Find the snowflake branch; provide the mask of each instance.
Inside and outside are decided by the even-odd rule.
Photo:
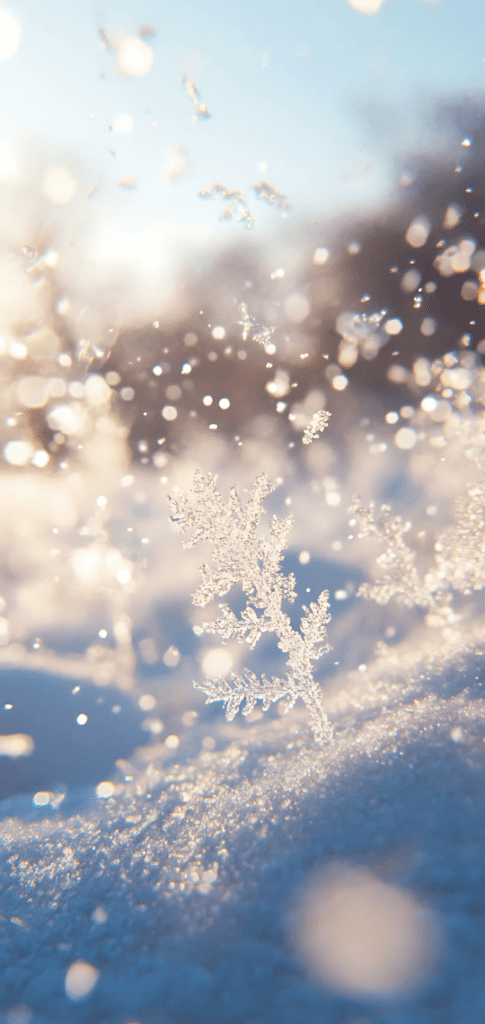
[[[173,520],[183,532],[194,531],[183,546],[194,546],[199,540],[213,542],[212,559],[215,566],[201,565],[202,583],[193,596],[193,603],[204,606],[216,596],[225,594],[238,583],[248,599],[239,619],[227,604],[219,604],[220,616],[197,626],[196,634],[217,633],[224,640],[246,641],[252,650],[264,632],[276,633],[279,649],[287,654],[288,672],[284,680],[272,679],[271,684],[263,674],[261,681],[248,669],[242,674],[232,673],[229,681],[222,679],[193,684],[207,694],[208,702],[223,701],[227,718],[232,719],[245,698],[247,714],[259,699],[263,700],[263,711],[282,696],[289,696],[291,707],[300,696],[309,709],[313,729],[318,743],[330,738],[331,730],[321,703],[321,689],[314,681],[312,663],[331,649],[326,637],[326,625],[330,621],[328,591],[321,592],[317,602],[303,608],[300,631],[294,630],[289,617],[282,609],[283,601],[294,602],[296,595],[294,574],[284,575],[280,567],[293,519],[289,516],[282,520],[274,515],[265,536],[259,536],[258,526],[265,511],[261,503],[277,486],[262,473],[251,487],[249,500],[241,505],[235,486],[230,491],[229,501],[225,503],[216,488],[216,477],[209,474],[207,479],[197,470],[192,491],[196,501],[193,505],[185,493],[169,500]]]

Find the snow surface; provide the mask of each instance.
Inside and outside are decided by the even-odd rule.
[[[351,1024],[412,1024],[478,1022],[485,1016],[484,969],[485,858],[484,837],[485,704],[482,697],[483,621],[463,634],[448,630],[437,654],[425,631],[386,651],[362,672],[350,672],[335,679],[326,704],[335,728],[335,743],[320,751],[314,747],[305,712],[295,709],[291,715],[229,723],[219,719],[213,733],[217,749],[176,757],[158,742],[138,749],[129,761],[120,762],[112,797],[98,800],[92,787],[70,791],[58,808],[33,806],[31,795],[15,796],[1,805],[0,1004],[7,1024],[32,1019],[39,1024],[158,1022],[193,1024]],[[444,936],[441,958],[425,988],[406,999],[363,1002],[324,990],[311,978],[293,945],[291,920],[313,869],[331,863],[366,866],[379,878],[405,889],[439,916]],[[97,983],[85,998],[75,1002],[65,994],[65,975],[71,964],[82,959],[100,971]],[[203,725],[192,730],[189,754],[197,747]]]

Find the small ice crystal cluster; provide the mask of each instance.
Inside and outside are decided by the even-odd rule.
[[[338,361],[342,367],[349,368],[356,363],[360,355],[367,360],[374,359],[383,345],[389,340],[388,333],[383,332],[380,327],[385,311],[368,315],[364,313],[344,312],[339,315],[336,322],[336,329],[342,339],[339,346]]]
[[[304,430],[303,434],[302,443],[306,445],[310,444],[314,440],[318,438],[319,433],[321,433],[326,429],[331,413],[324,410],[319,410],[314,413],[310,421]]]
[[[260,536],[257,529],[264,510],[261,502],[277,487],[263,474],[258,476],[250,491],[250,499],[242,506],[234,486],[226,504],[216,488],[217,477],[209,474],[207,479],[197,470],[193,485],[194,504],[184,492],[177,499],[169,498],[171,520],[179,526],[182,533],[193,531],[183,547],[192,547],[201,540],[213,543],[212,557],[215,569],[204,563],[201,568],[202,583],[193,596],[193,604],[203,606],[239,584],[247,597],[246,606],[238,618],[227,604],[219,604],[220,616],[199,626],[199,633],[217,633],[225,641],[232,639],[247,642],[252,650],[265,632],[277,634],[279,649],[286,653],[288,670],[284,678],[257,676],[249,670],[231,674],[229,681],[221,678],[193,684],[207,694],[207,703],[223,701],[227,719],[232,721],[245,699],[244,715],[249,714],[259,698],[263,701],[263,711],[285,696],[289,698],[286,710],[290,710],[300,696],[308,708],[316,741],[322,743],[331,738],[331,729],[322,706],[320,685],[314,681],[312,663],[331,649],[326,637],[326,625],[330,619],[328,611],[328,591],[323,591],[316,602],[304,607],[300,631],[293,630],[289,617],[282,609],[283,600],[293,603],[296,597],[294,575],[284,576],[279,567],[292,523],[292,515],[283,519],[273,516],[269,531],[265,536]]]
[[[205,199],[219,194],[224,198],[228,200],[220,216],[221,219],[231,219],[234,215],[238,221],[244,222],[247,229],[252,229],[254,222],[254,218],[249,208],[243,192],[239,189],[229,189],[217,181],[207,188],[199,190],[197,195]],[[277,207],[283,211],[282,216],[286,216],[286,211],[289,206],[286,195],[263,180],[252,186],[258,198],[266,201],[269,205]],[[187,80],[188,85],[183,81],[187,90],[196,103],[198,92],[193,93],[189,87],[193,87],[193,83]],[[199,105],[198,114],[210,116],[206,108]]]
[[[454,522],[434,543],[434,563],[422,577],[416,566],[416,552],[406,543],[404,536],[411,528],[411,522],[404,522],[400,516],[392,518],[390,506],[382,504],[379,516],[375,516],[374,503],[365,509],[358,498],[348,510],[355,517],[350,523],[359,522],[360,538],[375,536],[385,548],[376,561],[384,574],[374,584],[364,583],[357,594],[385,605],[393,598],[407,607],[419,606],[427,609],[426,621],[429,625],[442,626],[458,620],[451,606],[452,590],[467,595],[485,588],[485,461],[477,456],[474,461],[481,473],[481,480],[467,484],[465,494],[455,502]]]
[[[274,326],[269,327],[259,324],[253,316],[249,314],[248,308],[246,303],[242,301],[238,305],[238,311],[242,319],[237,322],[243,328],[242,335],[244,342],[249,338],[259,344],[265,347],[271,343],[272,336],[275,330]]]
[[[275,188],[270,184],[264,180],[260,181],[252,186],[259,198],[264,200],[271,205],[275,205],[279,208],[284,210],[290,207],[289,203],[286,195]]]
[[[230,189],[216,181],[207,188],[199,190],[197,195],[202,198],[210,198],[221,193],[221,197],[228,200],[220,216],[220,219],[231,219],[234,215],[238,221],[244,222],[247,229],[251,229],[254,223],[254,219],[248,207],[244,196],[240,189]]]

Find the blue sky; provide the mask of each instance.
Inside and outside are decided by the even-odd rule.
[[[387,0],[375,16],[360,14],[345,0],[309,0],[235,4],[220,0],[202,0],[197,3],[108,0],[100,5],[60,0],[3,3],[22,23],[22,37],[14,57],[0,65],[0,124],[3,138],[15,140],[45,140],[68,164],[71,152],[87,167],[82,187],[98,185],[97,191],[87,202],[94,215],[132,233],[156,221],[176,232],[213,233],[222,240],[246,229],[219,219],[221,200],[202,201],[195,193],[215,180],[243,190],[256,220],[254,232],[270,230],[282,215],[254,198],[250,186],[262,176],[290,198],[292,219],[300,213],[324,214],[364,205],[384,196],[394,182],[393,155],[437,142],[419,111],[436,97],[484,94],[485,5],[461,0]],[[155,53],[152,68],[144,78],[121,77],[116,71],[116,53],[103,49],[97,28],[100,24],[110,38],[123,33],[133,36],[143,24],[153,25],[158,34],[147,40]],[[170,145],[184,143],[190,169],[174,182],[162,175]],[[195,81],[213,117],[192,122],[193,104],[179,82],[184,71]],[[132,115],[133,130],[121,135],[108,128],[121,113]],[[138,186],[130,190],[119,186],[118,180],[132,171]]]

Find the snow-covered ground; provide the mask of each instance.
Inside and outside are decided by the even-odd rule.
[[[485,870],[483,829],[485,709],[482,695],[483,623],[465,637],[452,636],[439,652],[416,655],[416,642],[395,649],[395,665],[379,659],[365,672],[338,678],[326,704],[336,732],[333,746],[316,752],[304,712],[245,723],[213,724],[214,749],[197,752],[202,730],[195,725],[179,757],[169,756],[159,743],[139,750],[113,777],[113,794],[98,798],[93,787],[68,792],[58,809],[32,806],[32,796],[18,796],[2,804],[1,847],[1,995],[6,1022],[22,1020],[19,1004],[39,1022],[151,1021],[224,1022],[382,1022],[481,1021],[484,1012],[483,977],[485,951],[483,929]],[[405,893],[434,914],[428,975],[420,989],[401,998],[352,997],[320,988],[310,973],[294,938],[298,906],[316,868],[364,866],[372,876]],[[85,961],[99,972],[95,986],[83,1000],[68,999],[65,990],[66,971],[76,961]],[[372,940],[373,917],[365,921],[358,957]],[[398,908],[386,942],[402,929]]]

